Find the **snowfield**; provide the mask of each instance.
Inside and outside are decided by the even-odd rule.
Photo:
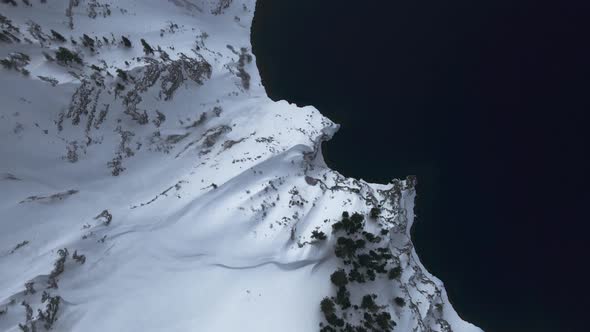
[[[396,180],[384,185],[346,178],[325,166],[320,145],[334,135],[339,127],[312,107],[299,108],[284,101],[274,102],[265,95],[250,46],[250,28],[256,0],[31,0],[0,3],[0,158],[0,331],[294,331],[344,331],[347,326],[330,323],[330,317],[369,331],[482,331],[460,319],[448,301],[442,282],[427,272],[418,259],[409,236],[413,219],[414,179]],[[344,291],[335,286],[330,276],[338,269],[362,271],[364,282],[349,280]],[[357,240],[353,253],[338,254],[338,249],[350,250],[340,238]],[[319,305],[325,297],[337,303],[334,312],[327,312]],[[360,304],[366,294],[375,294],[375,306]],[[342,305],[339,290],[351,302],[352,306]],[[386,325],[369,322],[380,316]],[[362,227],[354,233],[345,227]]]

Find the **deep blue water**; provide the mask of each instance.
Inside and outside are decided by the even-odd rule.
[[[346,175],[380,183],[411,174],[418,175],[417,221],[412,232],[419,256],[428,269],[445,282],[451,301],[462,317],[491,332],[555,332],[586,331],[588,241],[589,173],[590,50],[589,36],[590,2],[574,1],[559,2],[490,0],[409,1],[259,0],[251,39],[263,80],[270,97],[317,107],[322,113],[343,126],[338,134],[324,146],[328,165]]]

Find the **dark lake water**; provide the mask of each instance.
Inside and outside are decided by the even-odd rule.
[[[588,288],[587,268],[590,195],[588,130],[590,105],[589,2],[498,1],[439,1],[259,0],[251,38],[262,77],[269,97],[317,107],[323,114],[342,125],[340,132],[324,148],[328,165],[346,175],[380,183],[411,174],[418,175],[417,220],[412,234],[421,260],[432,273],[444,281],[452,303],[463,318],[491,332],[555,332],[586,331]]]

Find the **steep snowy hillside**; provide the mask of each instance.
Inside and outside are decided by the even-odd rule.
[[[414,180],[410,178],[382,185],[346,178],[326,167],[319,148],[339,127],[311,107],[299,108],[284,102],[273,102],[265,95],[248,40],[256,0],[4,0],[0,5],[0,121],[0,331],[8,331],[318,331],[481,331],[460,319],[450,305],[441,282],[426,271],[417,258],[409,234],[413,218]]]

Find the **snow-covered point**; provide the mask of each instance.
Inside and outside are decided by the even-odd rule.
[[[413,219],[414,179],[396,180],[384,185],[346,178],[325,165],[320,148],[339,128],[312,107],[298,107],[285,101],[275,102],[266,97],[249,43],[255,0],[16,0],[0,3],[0,202],[0,331],[256,331],[316,331],[328,325],[320,308],[320,301],[337,293],[329,275],[345,266],[334,250],[339,235],[331,230],[345,212],[365,214],[364,231],[385,236],[378,245],[393,256],[385,266],[402,268],[394,279],[379,273],[373,282],[349,283],[350,301],[358,304],[365,294],[378,294],[377,305],[395,321],[394,331],[482,331],[461,320],[448,301],[442,282],[427,272],[418,259],[409,234]],[[351,309],[338,311],[349,324],[363,324],[363,316]],[[312,236],[313,232],[326,234],[324,241]]]

